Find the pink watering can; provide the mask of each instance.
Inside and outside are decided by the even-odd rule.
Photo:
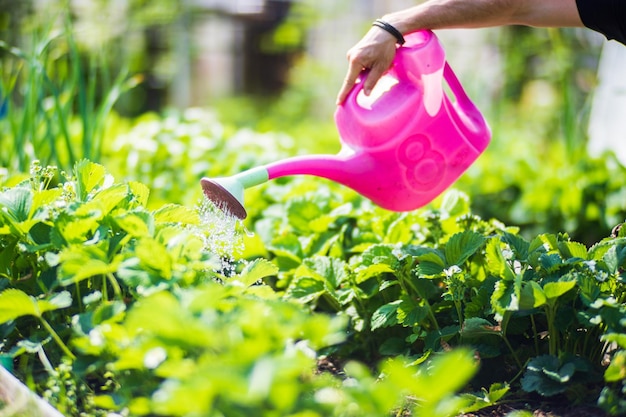
[[[362,93],[363,83],[359,80],[343,104],[338,106],[335,115],[335,121],[343,148],[337,155],[314,155],[294,157],[250,169],[233,176],[213,179],[203,178],[201,183],[205,196],[223,210],[242,220],[247,216],[243,203],[243,193],[245,189],[279,177],[294,175],[311,175],[326,178],[351,188],[383,208],[398,212],[414,210],[429,203],[454,182],[476,159],[488,145],[491,137],[490,129],[479,111],[467,96],[457,78],[445,60],[445,53],[436,36],[430,31],[419,31],[405,36],[406,43],[398,48],[393,64],[368,98]],[[376,90],[385,83],[389,85],[388,90],[376,97]],[[444,90],[444,80],[456,100],[450,99]]]

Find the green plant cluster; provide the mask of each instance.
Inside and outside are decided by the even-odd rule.
[[[149,189],[138,182],[115,182],[102,166],[82,159],[69,174],[34,164],[28,181],[0,191],[0,350],[23,381],[67,416],[99,416],[114,411],[123,415],[210,416],[266,415],[271,416],[378,416],[401,410],[416,410],[414,415],[453,416],[468,400],[454,394],[475,374],[476,364],[467,348],[436,355],[420,368],[400,356],[382,361],[371,369],[355,359],[348,361],[339,373],[319,372],[317,365],[322,350],[346,343],[346,318],[308,311],[263,283],[278,273],[278,266],[263,258],[242,264],[237,272],[223,269],[222,254],[210,250],[211,231],[203,221],[207,212],[169,204],[151,212],[145,208]],[[457,378],[448,378],[452,368]]]
[[[285,214],[273,215],[270,209],[255,223],[270,257],[281,268],[273,287],[311,309],[346,316],[350,322],[348,342],[332,353],[341,356],[356,356],[365,361],[375,361],[382,357],[405,355],[418,362],[435,352],[458,346],[471,347],[487,370],[475,379],[476,389],[498,382],[517,382],[523,391],[549,397],[561,394],[573,401],[596,401],[612,413],[624,412],[624,370],[623,364],[626,309],[624,265],[626,258],[624,234],[603,239],[589,248],[563,234],[540,234],[529,240],[519,235],[517,229],[503,226],[499,221],[485,221],[470,212],[468,198],[455,191],[448,192],[433,209],[403,214],[393,214],[371,207],[358,199],[344,204],[319,187],[285,200]],[[277,195],[269,186],[267,195]]]

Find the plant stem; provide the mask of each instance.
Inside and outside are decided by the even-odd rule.
[[[43,317],[39,317],[40,321],[44,327],[50,334],[61,349],[65,354],[73,360],[77,357],[72,353],[56,332],[50,325]]]
[[[534,318],[534,313],[530,315],[531,324],[533,331],[533,338],[535,349],[535,355],[539,357],[539,349],[538,336],[535,319]]]

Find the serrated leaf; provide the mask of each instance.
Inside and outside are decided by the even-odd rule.
[[[54,294],[51,298],[42,300],[37,300],[37,306],[40,314],[43,314],[45,312],[70,307],[72,304],[72,299],[71,294],[67,291],[61,291],[61,292]]]
[[[296,235],[289,233],[290,234],[281,235],[274,238],[268,248],[268,250],[274,252],[278,256],[284,257],[295,262],[295,263],[300,264],[304,256],[301,244]]]
[[[464,321],[460,332],[463,337],[473,338],[480,337],[484,335],[501,335],[501,330],[500,326],[494,325],[489,321],[485,319],[478,317],[472,317],[474,318],[469,318]]]
[[[349,275],[346,263],[340,259],[322,256],[315,256],[315,257],[305,259],[303,265],[295,272],[296,276],[312,276],[327,283],[330,289],[334,289],[338,287],[349,278]]]
[[[553,254],[544,254],[539,257],[540,265],[548,272],[554,272],[558,270],[563,265],[563,261],[559,254],[551,253]]]
[[[406,327],[413,327],[418,325],[428,316],[429,308],[426,306],[417,304],[413,301],[403,300],[398,308],[397,315],[397,321],[401,324]]]
[[[25,315],[40,316],[35,299],[31,297],[22,291],[17,289],[8,289],[0,293],[0,323],[5,323]]]
[[[575,370],[575,366],[568,362],[562,366],[558,358],[553,355],[543,355],[534,358],[528,363],[527,368],[521,382],[522,388],[528,392],[537,392],[544,396],[552,396],[564,392],[567,388],[567,384]]]
[[[153,233],[154,227],[154,220],[151,214],[144,211],[135,211],[129,212],[125,211],[114,217],[115,224],[130,235],[134,237],[149,236]]]
[[[497,238],[492,238],[487,243],[485,251],[486,251],[486,258],[488,271],[496,277],[506,280],[514,280],[516,275],[506,260],[502,251],[502,247],[503,243]]]
[[[300,277],[294,279],[287,290],[287,296],[296,300],[302,303],[310,303],[316,300],[325,292],[324,283],[316,279],[309,277]]]
[[[545,294],[543,290],[539,284],[534,281],[528,281],[523,284],[522,289],[520,295],[520,300],[519,307],[523,310],[527,310],[540,307],[546,303],[547,299]]]
[[[393,252],[394,248],[392,246],[385,244],[378,244],[370,246],[361,256],[361,261],[363,265],[382,264],[389,265],[393,270],[396,265],[398,259]]]
[[[278,267],[269,261],[264,259],[256,259],[245,266],[241,273],[236,276],[236,279],[241,282],[247,287],[264,278],[278,274]]]
[[[573,241],[567,241],[563,242],[559,242],[559,247],[560,251],[564,258],[568,259],[571,258],[579,258],[584,260],[588,260],[588,251],[586,246],[581,243]]]
[[[458,265],[459,266],[466,262],[468,258],[478,251],[486,240],[484,236],[472,231],[464,231],[464,232],[453,234],[445,245],[445,256],[447,267],[454,265]]]
[[[147,206],[150,190],[145,184],[139,182],[133,181],[129,181],[128,184],[134,199],[138,205],[143,206]]]
[[[577,282],[574,280],[570,281],[565,281],[549,282],[543,286],[543,291],[546,297],[552,300],[557,298],[563,295],[569,291],[576,286]]]
[[[198,225],[201,223],[198,211],[192,209],[184,206],[172,204],[167,204],[153,212],[154,219],[157,224],[162,223],[177,223],[191,225]]]
[[[5,216],[6,214],[13,222],[18,223],[28,220],[30,213],[33,200],[33,192],[29,188],[21,187],[14,187],[0,193],[0,208]]]
[[[85,201],[90,192],[98,186],[103,184],[106,174],[106,170],[103,166],[84,159],[77,162],[74,167],[73,172],[76,179],[76,190],[77,196],[80,201]]]
[[[79,245],[73,245],[59,253],[59,261],[58,278],[62,286],[68,285],[79,282],[85,279],[96,276],[105,275],[116,272],[118,265],[118,261],[108,259],[107,254],[106,241],[99,245],[91,245],[87,246]]]
[[[148,236],[140,239],[135,248],[135,254],[139,259],[142,267],[152,271],[156,271],[162,279],[170,279],[172,276],[172,268],[173,262],[172,257],[165,247],[161,244]]]
[[[102,189],[93,195],[92,199],[80,206],[75,213],[78,216],[89,216],[94,218],[101,219],[109,213],[124,200],[128,197],[129,190],[127,185],[123,184],[117,184],[110,187]]]
[[[528,257],[530,250],[531,244],[522,237],[511,233],[504,233],[503,239],[509,246],[513,251],[515,255],[516,259],[523,261],[528,259]]]
[[[373,331],[379,328],[388,327],[397,324],[397,311],[399,306],[402,301],[401,300],[397,300],[390,303],[384,305],[380,307],[372,314],[371,321],[371,330]]]
[[[385,264],[373,264],[360,269],[357,271],[356,280],[357,284],[363,283],[371,278],[380,276],[382,274],[389,273],[393,273],[394,271],[389,265]]]
[[[519,311],[519,306],[521,287],[521,282],[518,280],[501,280],[496,282],[495,288],[491,298],[491,304],[493,308],[498,314],[503,315],[508,311]]]
[[[435,249],[430,249],[427,251],[422,253],[417,256],[419,272],[420,275],[427,276],[435,276],[441,274],[445,268],[445,262],[444,255],[439,251]]]
[[[297,198],[288,202],[287,208],[287,218],[289,222],[296,230],[306,232],[311,231],[309,222],[314,219],[324,214],[318,205],[311,201]]]

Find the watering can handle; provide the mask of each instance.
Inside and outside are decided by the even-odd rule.
[[[454,94],[456,98],[460,105],[464,108],[474,108],[474,105],[470,99],[467,95],[456,75],[446,60],[444,67],[444,78],[446,82]]]

